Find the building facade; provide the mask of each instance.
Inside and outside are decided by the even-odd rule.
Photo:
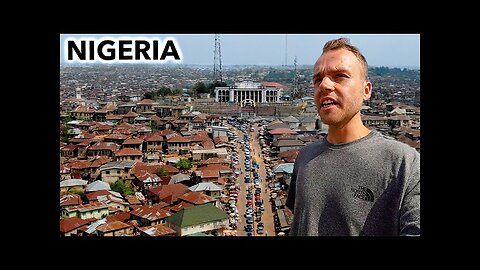
[[[237,103],[241,102],[245,100],[252,100],[257,103],[275,103],[280,102],[280,98],[282,94],[284,86],[278,83],[270,82],[263,82],[244,81],[237,83],[233,86],[225,87],[216,87],[214,91],[215,91],[215,102],[224,102]]]

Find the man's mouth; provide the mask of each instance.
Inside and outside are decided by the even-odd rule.
[[[321,105],[321,108],[327,108],[334,105],[338,105],[338,102],[336,102],[333,100],[328,99],[328,100],[323,101]]]

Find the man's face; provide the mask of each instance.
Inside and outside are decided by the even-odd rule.
[[[329,51],[323,54],[317,61],[314,67],[313,81],[315,92],[314,100],[320,117],[322,122],[330,126],[336,126],[341,127],[347,124],[360,110],[364,99],[369,99],[371,91],[371,83],[366,81],[362,68],[362,65],[353,53],[345,49],[336,49],[338,50]]]

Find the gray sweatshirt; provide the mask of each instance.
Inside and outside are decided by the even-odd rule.
[[[326,139],[308,145],[301,149],[295,163],[286,205],[294,214],[290,235],[299,236],[379,236],[420,235],[420,154],[412,147],[384,136],[373,129],[370,134],[358,140],[342,144],[330,144]]]

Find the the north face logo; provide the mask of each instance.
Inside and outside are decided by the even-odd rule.
[[[358,188],[351,188],[352,193],[353,191],[353,196],[359,199],[371,202],[375,201],[374,200],[374,195],[372,191],[369,188],[361,186],[358,186]]]

